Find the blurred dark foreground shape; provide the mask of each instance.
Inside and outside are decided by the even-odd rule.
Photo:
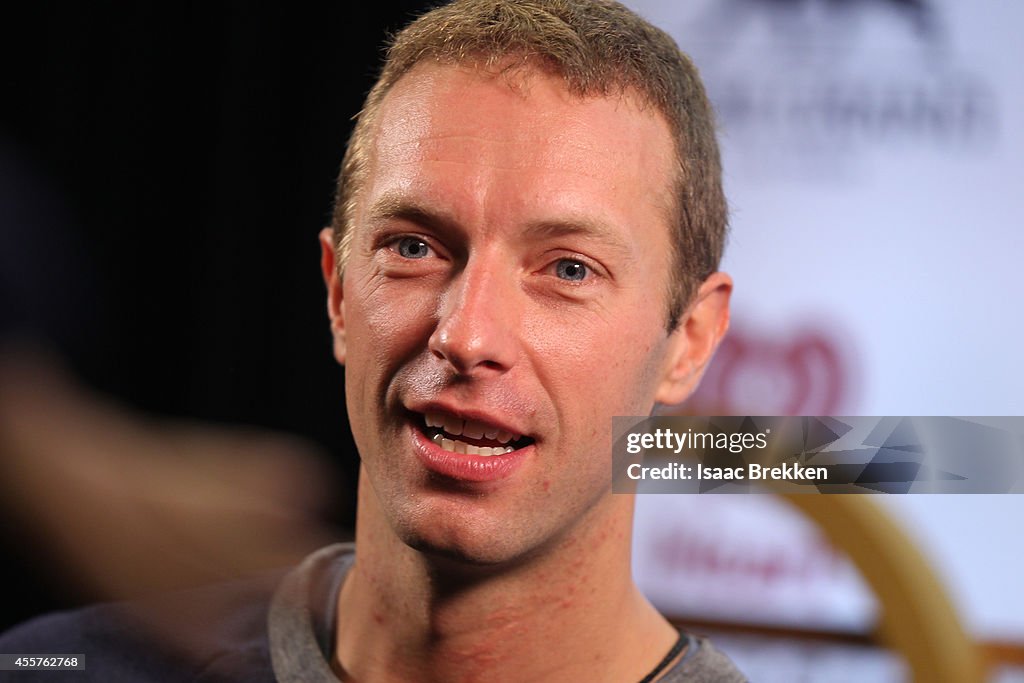
[[[316,448],[300,439],[266,431],[145,417],[76,385],[52,357],[22,348],[0,349],[0,499],[7,525],[31,546],[22,550],[41,565],[39,570],[82,601],[136,599],[206,584],[252,577],[293,565],[308,552],[338,538],[320,521],[329,499],[328,483],[338,480]],[[150,624],[171,636],[200,637],[194,629],[206,617],[163,609],[143,610]]]

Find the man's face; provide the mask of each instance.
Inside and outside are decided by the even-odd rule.
[[[527,557],[586,525],[597,525],[613,508],[610,490],[611,416],[647,414],[666,390],[668,372],[687,340],[665,330],[671,256],[668,220],[674,148],[668,127],[652,108],[641,109],[631,97],[576,98],[566,91],[560,79],[534,70],[516,85],[469,67],[420,64],[398,82],[381,104],[366,178],[354,216],[351,252],[331,308],[338,356],[345,363],[348,411],[371,491],[397,536],[416,548],[487,565]]]

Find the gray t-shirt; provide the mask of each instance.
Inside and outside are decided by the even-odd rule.
[[[333,656],[334,640],[334,625],[345,616],[336,614],[337,596],[343,581],[355,558],[355,550],[353,544],[338,544],[323,548],[310,556],[281,582],[272,600],[268,617],[271,660],[276,678],[281,683],[339,683],[328,663]],[[747,680],[724,655],[705,639],[683,634],[687,642],[686,654],[658,679],[658,683],[742,683]]]

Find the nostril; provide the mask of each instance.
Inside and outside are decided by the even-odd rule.
[[[506,348],[509,344],[508,333],[504,331],[493,334],[486,330],[477,329],[480,325],[452,331],[450,324],[446,324],[431,337],[429,347],[434,356],[446,362],[459,374],[470,374],[477,370],[502,371],[507,368],[510,355]]]

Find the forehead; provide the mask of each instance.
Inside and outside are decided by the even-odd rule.
[[[641,106],[639,99],[627,93],[610,96],[579,97],[569,92],[560,77],[535,68],[488,72],[479,66],[421,63],[401,78],[384,98],[375,119],[365,196],[371,202],[383,193],[414,193],[419,199],[444,201],[479,208],[602,213],[601,218],[628,228],[636,221],[655,221],[666,231],[671,210],[675,160],[673,140],[667,124],[655,108]]]

